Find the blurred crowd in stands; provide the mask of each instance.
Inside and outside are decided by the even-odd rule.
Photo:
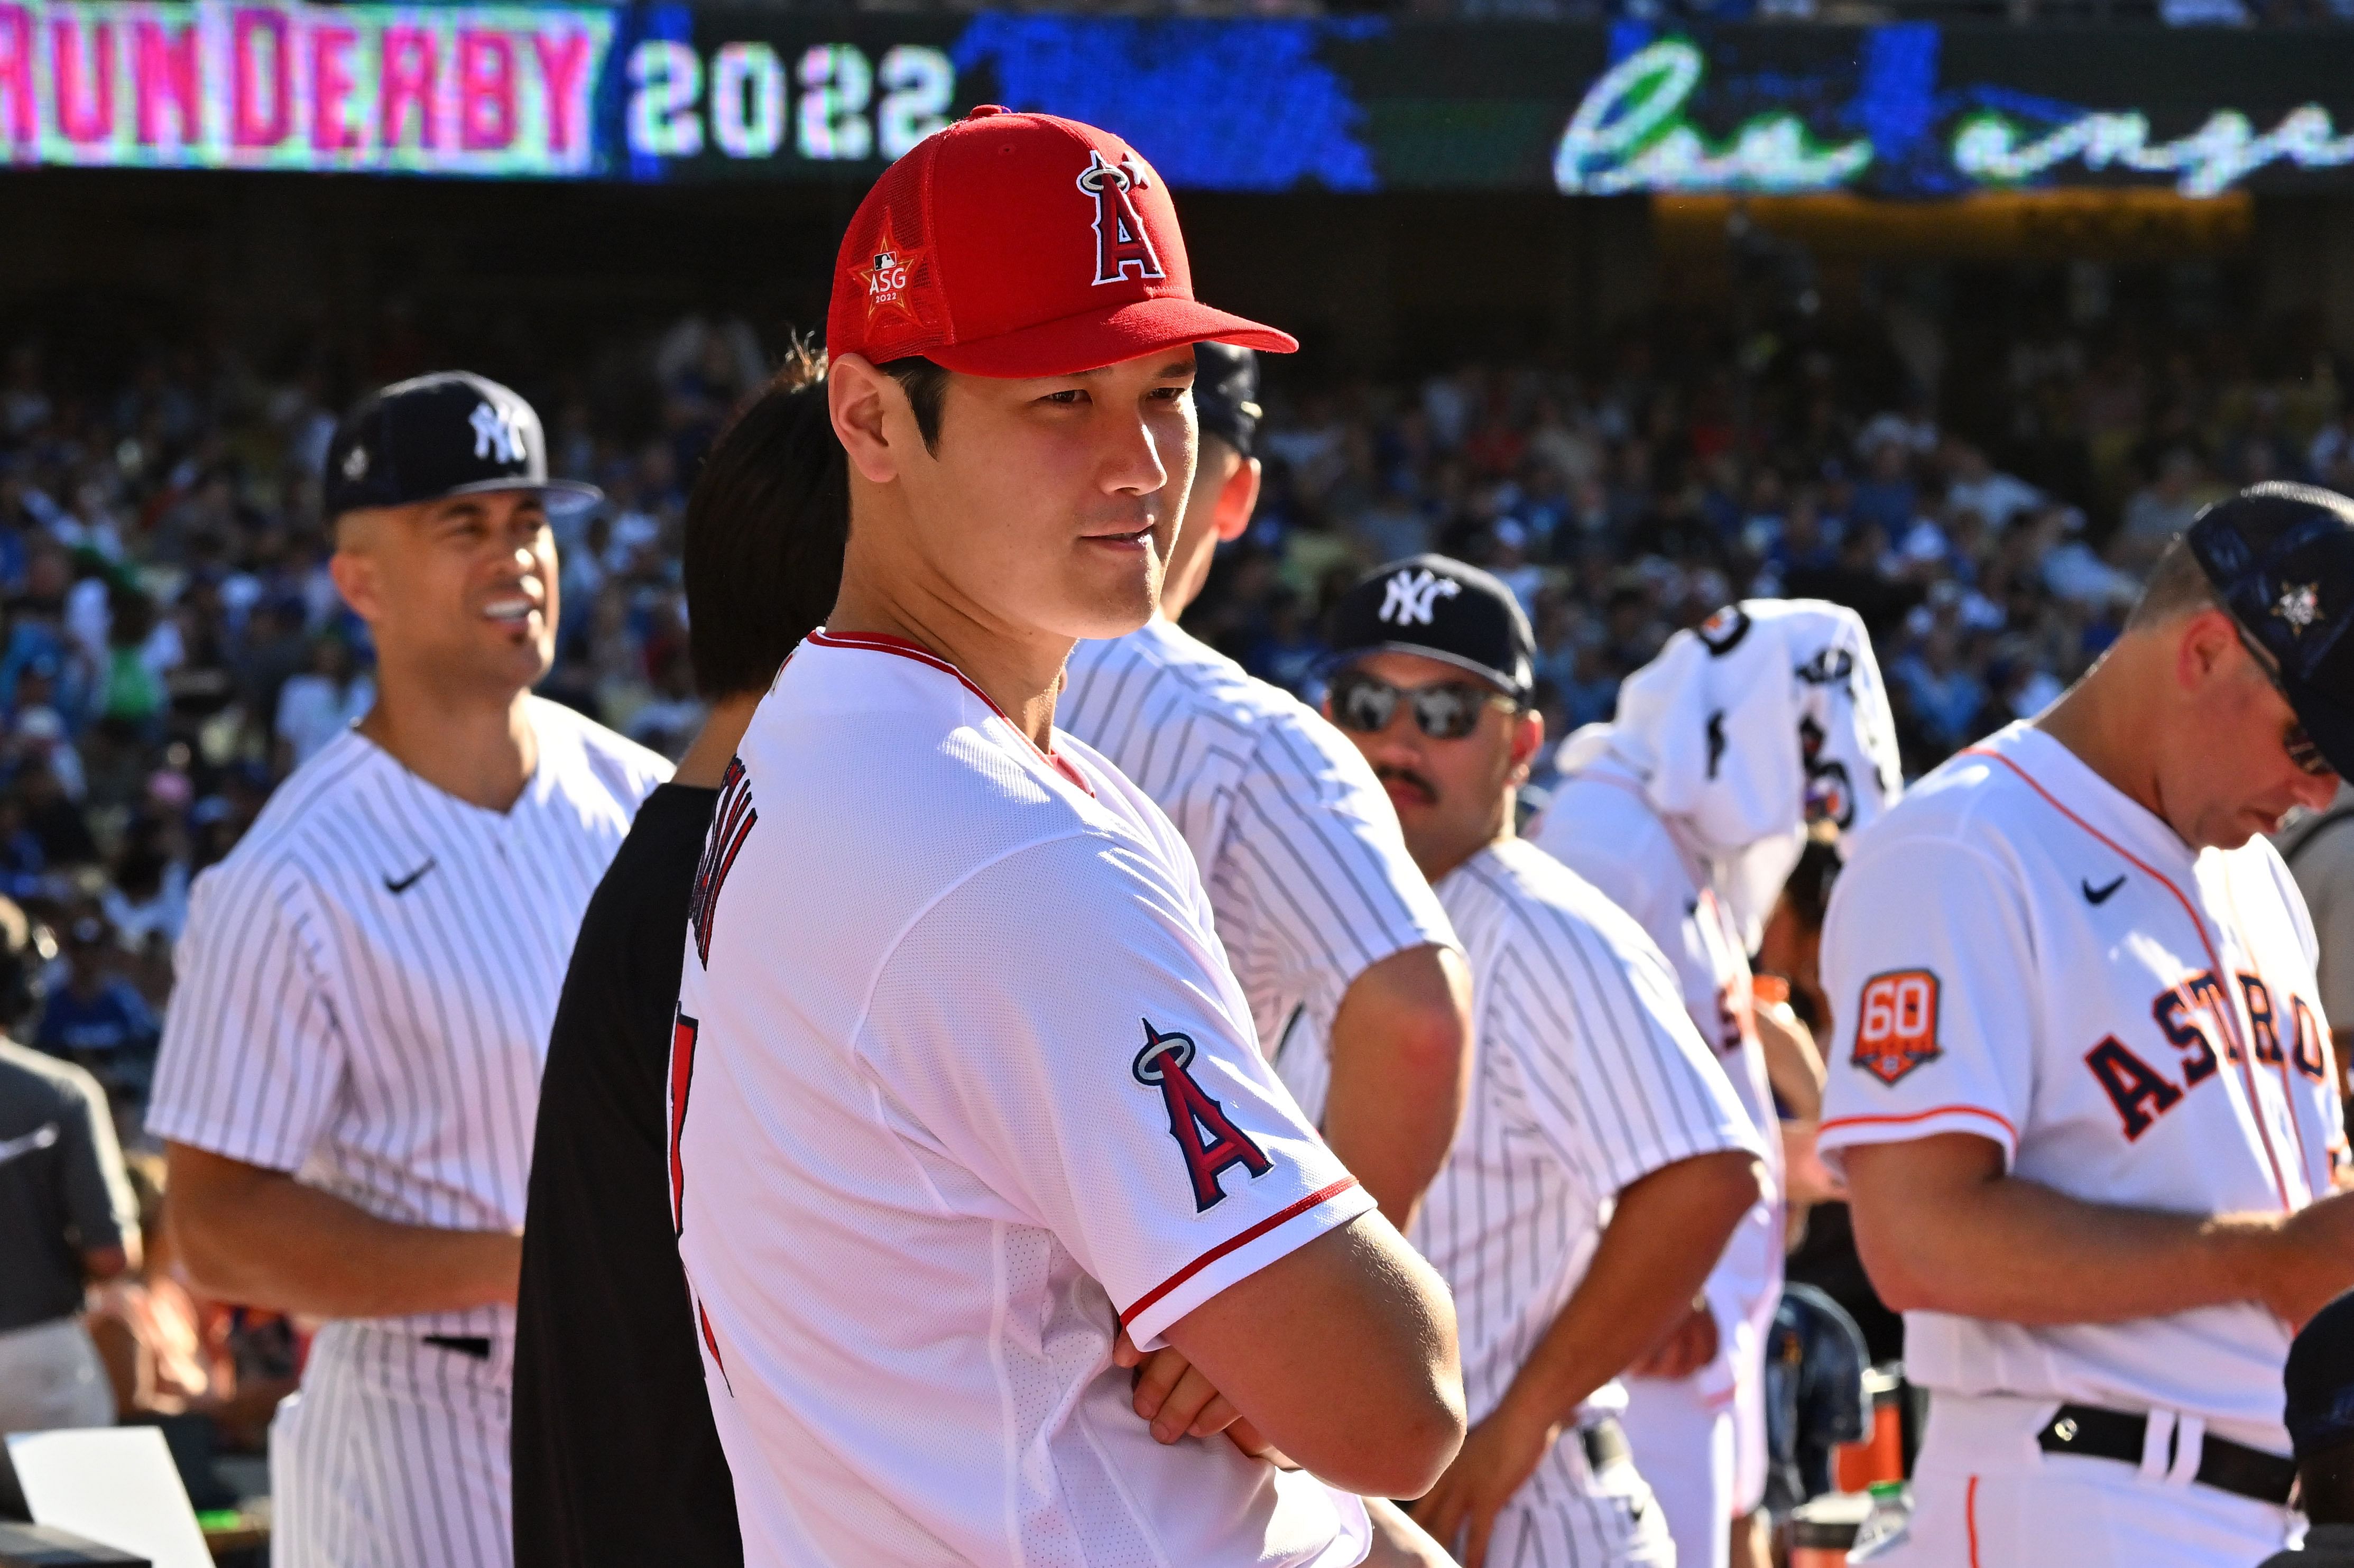
[[[1744,595],[1823,596],[1858,608],[1876,637],[1910,773],[2051,699],[2108,643],[2156,551],[2206,500],[2249,481],[2292,476],[2354,489],[2354,426],[2333,360],[2294,334],[2052,332],[2009,344],[2003,386],[1978,390],[1995,428],[1952,429],[1884,344],[1743,354],[1690,322],[1624,333],[1583,370],[1482,362],[1396,381],[1319,381],[1313,362],[1270,366],[1264,502],[1246,537],[1225,549],[1189,624],[1256,673],[1311,695],[1324,606],[1355,574],[1382,560],[1432,548],[1486,563],[1516,588],[1538,629],[1542,702],[1553,734],[1609,716],[1618,682],[1680,628]],[[107,1084],[133,1138],[193,874],[228,852],[281,779],[370,704],[368,637],[332,587],[315,475],[338,406],[367,381],[433,365],[366,362],[341,383],[316,368],[266,375],[232,353],[163,350],[94,382],[68,343],[0,343],[0,889],[45,921],[58,945],[31,1043],[84,1064]],[[695,318],[632,349],[637,395],[617,400],[563,377],[514,377],[546,418],[554,468],[604,486],[606,504],[564,524],[559,661],[546,693],[674,755],[701,720],[685,657],[678,528],[698,457],[775,350],[740,322]]]

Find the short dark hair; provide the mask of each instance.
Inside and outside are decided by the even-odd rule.
[[[879,368],[897,380],[907,397],[922,439],[928,452],[937,455],[949,370],[922,356],[907,356],[887,362]]]
[[[2140,597],[2129,614],[2126,625],[2127,630],[2144,630],[2200,610],[2221,608],[2221,600],[2206,571],[2191,551],[2184,535],[2177,535],[2165,548],[2152,570]]]
[[[684,586],[688,606],[688,649],[697,692],[708,701],[764,691],[790,651],[830,614],[839,589],[849,515],[846,455],[832,428],[822,354],[796,343],[781,369],[734,418],[714,443],[689,497],[684,524]]]

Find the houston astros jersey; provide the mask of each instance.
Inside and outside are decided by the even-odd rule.
[[[2115,789],[2047,733],[2020,724],[1950,760],[1858,840],[1832,898],[1823,942],[1823,980],[1838,1018],[1821,1140],[1825,1151],[1960,1131],[1997,1142],[2010,1171],[2084,1201],[2193,1214],[2296,1210],[2327,1191],[2344,1139],[2306,907],[2268,842],[2193,853],[2162,821]],[[2026,1326],[1925,1312],[1906,1313],[1906,1366],[1914,1380],[1943,1392],[2024,1395],[2201,1414],[2220,1436],[2284,1452],[2280,1382],[2290,1330],[2261,1306],[2244,1302],[2114,1324]]]
[[[1158,619],[1123,639],[1079,643],[1069,659],[1056,724],[1106,756],[1170,816],[1191,850],[1207,889],[1219,937],[1249,1002],[1260,1044],[1312,1120],[1320,1120],[1330,1071],[1330,1033],[1344,992],[1361,973],[1394,953],[1426,944],[1455,945],[1447,922],[1405,847],[1394,811],[1363,755],[1325,720],[1287,692],[1257,679],[1175,625]]]
[[[1439,881],[1436,891],[1466,950],[1472,969],[1477,1078],[1461,1130],[1416,1219],[1411,1240],[1447,1281],[1456,1301],[1469,1414],[1476,1422],[1492,1410],[1584,1276],[1617,1192],[1643,1176],[1685,1159],[1733,1149],[1764,1153],[1757,1133],[1685,1012],[1675,979],[1662,955],[1634,921],[1568,869],[1527,842],[1509,838],[1485,849]],[[1615,1381],[1593,1395],[1588,1409],[1602,1414],[1624,1406],[1624,1391]]]
[[[1363,1506],[1213,1440],[1160,1446],[1130,1408],[1129,1377],[1109,1360],[1119,1326],[1150,1350],[1170,1324],[1227,1287],[1373,1206],[1310,1128],[1261,1055],[1182,839],[1141,792],[1085,745],[1061,736],[1043,753],[949,663],[896,638],[815,632],[790,660],[751,721],[716,810],[695,895],[672,1062],[673,1217],[700,1325],[716,1424],[735,1477],[748,1563],[942,1564],[979,1562],[1348,1564],[1367,1542]]]
[[[642,800],[671,770],[663,759],[554,703],[527,698],[539,758],[525,791],[504,813],[476,807],[429,785],[355,729],[344,733],[288,778],[228,857],[196,879],[147,1122],[154,1134],[261,1167],[291,1171],[386,1220],[454,1229],[513,1229],[523,1224],[540,1066],[578,920]],[[417,1331],[471,1336],[510,1333],[512,1308],[489,1306],[396,1320]]]

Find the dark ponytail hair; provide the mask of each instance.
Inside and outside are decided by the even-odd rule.
[[[684,586],[689,611],[689,655],[698,693],[708,701],[764,691],[792,648],[829,616],[839,590],[849,515],[846,456],[830,423],[823,354],[796,341],[779,371],[733,418],[711,448],[687,502],[684,530]]]

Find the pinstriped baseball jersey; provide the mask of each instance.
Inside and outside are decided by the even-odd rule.
[[[2344,1136],[2306,912],[2283,863],[2267,842],[2193,853],[2169,827],[2041,729],[2017,724],[1948,762],[1858,839],[1834,891],[1824,935],[1822,974],[1837,1019],[1820,1145],[1828,1151],[1957,1132],[1991,1139],[2017,1175],[2086,1201],[2195,1214],[2296,1210],[2327,1191]],[[2241,1302],[2119,1323],[2021,1325],[1919,1311],[1905,1314],[1908,1373],[1941,1393],[1999,1393],[2197,1414],[2222,1436],[2285,1452],[2280,1382],[2290,1330],[2260,1305]]]
[[[1644,1175],[1685,1159],[1734,1149],[1764,1155],[1758,1135],[1685,1012],[1673,971],[1638,925],[1564,866],[1516,838],[1492,844],[1440,880],[1436,891],[1469,956],[1472,971],[1478,1079],[1457,1142],[1425,1199],[1410,1239],[1447,1281],[1456,1300],[1469,1413],[1475,1422],[1491,1411],[1583,1277],[1617,1193]],[[1605,1414],[1624,1405],[1624,1390],[1614,1381],[1591,1398],[1588,1412]]]
[[[355,729],[338,737],[284,782],[232,854],[196,880],[147,1123],[155,1134],[256,1165],[292,1171],[384,1219],[453,1229],[500,1229],[522,1224],[541,1061],[579,916],[643,797],[669,773],[664,760],[557,705],[533,698],[528,705],[540,758],[524,793],[504,814],[472,806],[425,782]],[[397,1320],[412,1331],[472,1336],[510,1333],[512,1308],[486,1307]]]
[[[1055,723],[1107,757],[1166,812],[1191,848],[1209,895],[1220,939],[1248,999],[1261,1044],[1311,1119],[1321,1121],[1332,1022],[1348,986],[1376,961],[1423,944],[1457,945],[1445,916],[1407,853],[1394,810],[1361,753],[1320,715],[1286,692],[1255,678],[1173,624],[1157,620],[1123,639],[1081,643],[1071,653]]]

